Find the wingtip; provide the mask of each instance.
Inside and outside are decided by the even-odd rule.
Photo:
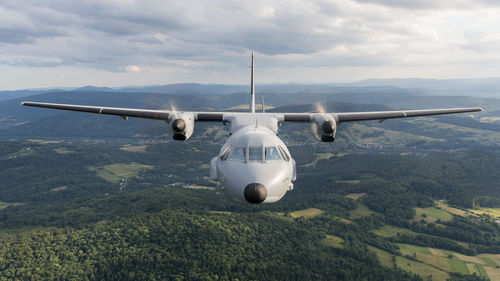
[[[20,102],[21,105],[24,105],[25,103],[25,101]]]

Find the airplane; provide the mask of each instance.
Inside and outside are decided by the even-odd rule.
[[[313,134],[320,142],[334,142],[338,124],[344,122],[375,120],[382,121],[388,119],[483,111],[481,107],[437,109],[360,112],[330,113],[323,112],[305,113],[255,112],[254,54],[252,51],[251,64],[251,97],[250,112],[193,112],[93,106],[49,103],[25,101],[21,105],[119,116],[125,119],[131,117],[163,120],[170,124],[173,132],[173,139],[179,141],[186,141],[192,136],[195,122],[214,122],[230,124],[230,135],[217,156],[212,158],[210,162],[210,179],[217,181],[217,186],[230,198],[254,204],[278,202],[288,191],[292,190],[297,177],[296,164],[284,142],[278,137],[278,128],[285,123],[291,122],[311,124]]]

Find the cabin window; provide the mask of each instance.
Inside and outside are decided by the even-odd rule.
[[[263,161],[263,147],[249,147],[249,161]]]
[[[281,158],[279,154],[278,149],[275,147],[266,147],[265,150],[265,159],[266,161],[273,160],[281,160]]]
[[[244,161],[246,160],[246,147],[236,147],[232,149],[232,151],[229,156],[229,160]]]

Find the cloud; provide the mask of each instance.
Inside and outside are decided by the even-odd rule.
[[[126,71],[129,72],[135,73],[143,71],[142,70],[139,66],[135,65],[129,65],[127,66],[126,67]]]
[[[248,63],[249,51],[254,50],[258,53],[257,65],[277,71],[284,67],[296,67],[302,69],[322,68],[334,72],[340,67],[361,73],[379,75],[381,69],[386,68],[388,73],[396,73],[402,67],[413,70],[414,76],[424,76],[429,70],[446,66],[447,74],[453,65],[466,68],[467,64],[479,67],[484,61],[494,62],[500,60],[500,17],[500,5],[491,0],[430,1],[388,0],[299,0],[281,1],[277,0],[235,1],[216,0],[208,1],[195,0],[175,1],[151,0],[95,0],[77,1],[55,0],[22,0],[0,2],[0,65],[14,67],[64,67],[98,69],[117,76],[125,72],[147,74],[140,69],[156,69],[157,73],[167,74],[173,79],[208,80],[225,78],[228,82],[241,81],[234,73]],[[306,81],[320,79],[306,70],[301,76]],[[283,78],[271,71],[267,79],[279,81]],[[478,73],[471,69],[471,75]],[[167,75],[158,75],[164,79]],[[324,77],[325,82],[331,77]],[[226,72],[230,75],[219,75]]]
[[[431,10],[434,9],[473,9],[486,6],[494,6],[498,4],[493,0],[441,0],[437,1],[433,0],[420,0],[416,1],[412,0],[354,0],[360,3],[372,3],[390,7],[393,7],[405,9],[412,9],[410,10],[419,9]]]

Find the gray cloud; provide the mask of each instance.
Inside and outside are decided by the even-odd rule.
[[[407,9],[422,9],[426,10],[439,9],[467,9],[476,8],[493,5],[494,6],[499,5],[493,0],[438,0],[440,1],[432,0],[370,0],[354,0],[360,3],[372,3],[390,7],[393,7]]]
[[[143,71],[129,72],[144,75],[151,69],[168,73],[221,73],[247,62],[249,50],[254,50],[261,55],[259,64],[271,67],[355,67],[405,67],[414,65],[415,69],[426,66],[470,61],[480,62],[500,58],[500,29],[497,25],[499,8],[492,0],[430,1],[351,0],[285,1],[274,0],[238,1],[215,0],[211,1],[188,0],[184,1],[139,0],[95,0],[77,1],[55,0],[22,0],[0,2],[0,64],[21,67],[67,67],[99,69],[113,73],[127,72],[127,66],[135,66]]]

